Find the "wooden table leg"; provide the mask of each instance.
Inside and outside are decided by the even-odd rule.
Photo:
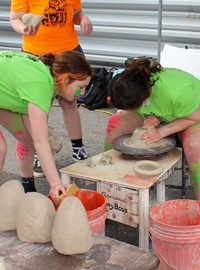
[[[162,181],[158,183],[157,186],[157,202],[161,202],[165,201],[165,181]]]
[[[146,250],[149,250],[149,190],[148,188],[146,189],[140,189],[139,192],[139,247]]]

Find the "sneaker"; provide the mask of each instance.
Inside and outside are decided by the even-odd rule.
[[[44,173],[41,167],[40,162],[38,158],[37,153],[35,153],[34,156],[34,176],[38,178],[45,177]]]
[[[89,157],[85,151],[84,146],[80,147],[73,147],[73,155],[72,157],[74,162],[80,162],[88,158]]]

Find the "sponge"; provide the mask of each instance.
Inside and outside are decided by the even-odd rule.
[[[73,183],[71,184],[70,184],[66,190],[66,195],[61,194],[59,197],[61,201],[66,197],[70,196],[74,196],[77,192],[79,189],[77,185]]]

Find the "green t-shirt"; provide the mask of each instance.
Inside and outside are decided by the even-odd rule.
[[[48,66],[47,66],[35,56],[27,53],[12,51],[0,51],[0,108],[5,109],[10,111],[24,114],[28,114],[28,103],[30,102],[35,104],[48,114],[51,106],[52,99],[54,96],[54,81],[51,74]]]
[[[192,75],[188,73],[178,69],[172,68],[166,68],[159,73],[154,74],[152,78],[158,79],[152,88],[152,93],[146,105],[144,105],[137,111],[144,116],[153,115],[160,119],[161,124],[169,123],[179,118],[182,118],[193,113],[197,109],[200,104],[200,80],[196,78]]]

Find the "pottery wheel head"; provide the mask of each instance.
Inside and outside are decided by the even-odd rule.
[[[114,139],[112,143],[113,148],[116,150],[121,152],[125,154],[137,156],[151,156],[158,155],[169,152],[170,151],[174,149],[176,145],[176,140],[173,138],[169,137],[165,138],[160,141],[156,143],[148,144],[143,143],[142,141],[134,140],[133,134],[127,134]]]

